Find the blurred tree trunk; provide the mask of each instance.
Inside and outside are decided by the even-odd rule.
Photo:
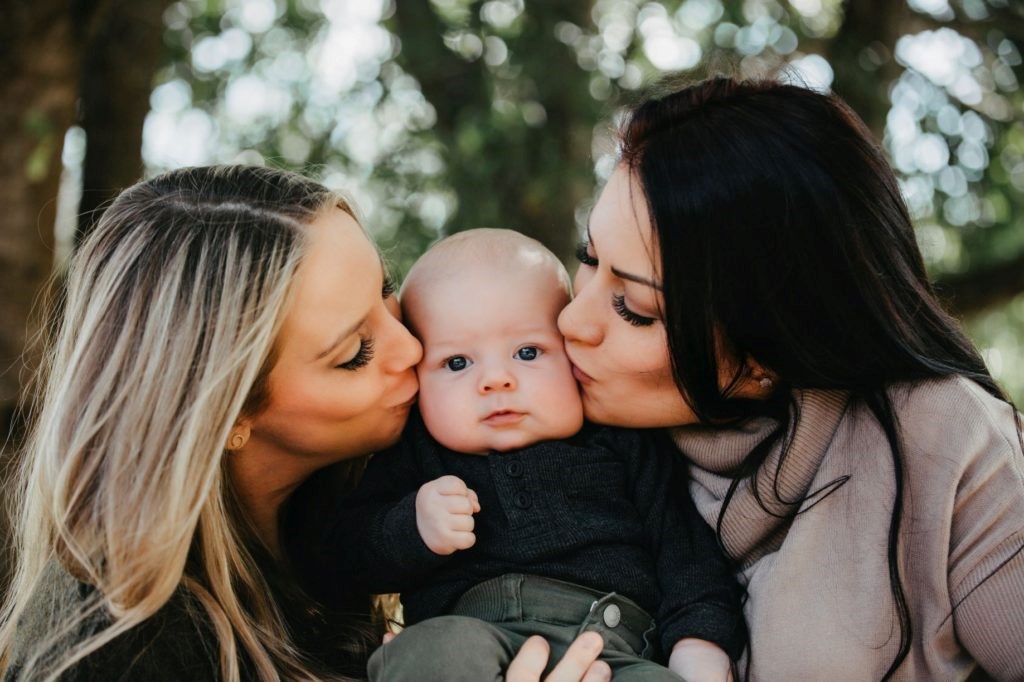
[[[32,2],[5,3],[0,10],[0,81],[3,93],[0,103],[0,125],[7,133],[0,158],[0,203],[3,207],[3,228],[0,232],[0,352],[0,442],[5,442],[12,428],[26,370],[21,354],[37,329],[29,317],[34,300],[52,269],[56,200],[62,167],[60,158],[64,133],[73,122],[78,91],[78,62],[81,44],[81,26],[68,10],[67,2],[59,0],[36,0]]]
[[[119,0],[105,3],[97,17],[84,55],[81,76],[80,124],[86,132],[87,150],[83,165],[83,184],[75,246],[86,236],[106,205],[121,189],[135,183],[143,173],[141,151],[143,124],[148,110],[154,75],[164,55],[162,14],[171,0]]]
[[[0,101],[0,123],[9,134],[0,157],[0,199],[4,208],[4,228],[0,233],[0,356],[0,434],[6,435],[11,428],[24,379],[21,354],[36,329],[29,320],[32,304],[52,269],[56,202],[60,178],[63,135],[76,120],[76,103],[87,137],[83,209],[90,210],[112,196],[116,189],[136,181],[141,171],[141,133],[154,73],[162,53],[162,10],[169,0],[82,0],[70,4],[57,0],[35,0],[31,2],[5,3],[0,10],[0,82],[5,96]]]
[[[40,311],[32,309],[53,267],[56,202],[62,169],[61,156],[64,134],[79,116],[88,133],[85,167],[86,191],[82,206],[91,207],[118,187],[132,182],[139,175],[142,124],[148,105],[152,76],[162,53],[162,12],[169,0],[36,0],[0,3],[0,126],[8,133],[0,152],[0,203],[3,207],[3,222],[0,231],[0,445],[0,470],[20,441],[22,426],[20,407],[29,376],[38,359],[38,348],[30,344],[39,331]],[[0,552],[0,586],[4,581],[7,557]],[[0,542],[6,536],[0,523]]]
[[[984,268],[975,268],[964,273],[940,277],[935,284],[937,292],[949,311],[961,318],[967,318],[996,306],[1008,303],[1024,291],[1024,254],[1019,254],[1015,258]]]
[[[17,411],[27,373],[33,362],[22,354],[38,329],[31,315],[33,304],[52,268],[56,200],[62,167],[60,157],[64,133],[73,121],[77,90],[78,34],[64,1],[40,0],[29,3],[5,3],[0,8],[0,126],[7,134],[0,153],[0,203],[3,207],[3,226],[0,230],[0,415],[0,473],[4,472],[19,441]],[[6,585],[10,557],[0,551],[0,588]],[[7,543],[6,515],[0,519],[0,542]],[[6,483],[6,476],[0,475],[0,487]]]
[[[845,0],[843,4],[843,22],[835,37],[823,44],[824,55],[834,69],[833,89],[855,110],[874,134],[877,141],[881,142],[889,109],[889,87],[895,82],[902,70],[893,57],[896,41],[903,34],[911,12],[905,0]]]
[[[447,48],[442,37],[450,28],[437,16],[429,0],[404,0],[395,4],[394,28],[402,43],[399,64],[419,81],[423,93],[437,112],[436,134],[446,150],[447,175],[458,200],[458,209],[446,226],[448,232],[483,226],[512,228],[540,240],[563,260],[570,259],[576,239],[575,207],[591,194],[594,182],[591,154],[591,141],[595,125],[607,116],[609,107],[589,94],[590,74],[579,67],[573,48],[556,40],[554,26],[563,21],[588,27],[592,2],[531,3],[522,17],[522,31],[504,39],[509,51],[508,64],[515,77],[505,77],[481,58],[469,61]],[[529,124],[515,107],[528,99],[543,107],[543,120]],[[470,29],[479,28],[480,1],[470,5]],[[494,102],[502,98],[514,107],[501,111]]]

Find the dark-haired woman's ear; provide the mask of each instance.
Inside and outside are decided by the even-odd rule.
[[[778,383],[778,375],[762,365],[752,358],[748,358],[745,363],[744,373],[745,381],[748,385],[753,397],[766,397],[771,395]]]
[[[251,434],[251,427],[246,423],[240,422],[233,428],[226,444],[225,449],[232,452],[240,450],[248,441]]]

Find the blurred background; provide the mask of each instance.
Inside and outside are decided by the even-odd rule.
[[[620,105],[661,72],[771,74],[842,95],[867,122],[897,169],[927,263],[945,299],[967,325],[993,373],[1020,403],[1024,398],[1024,93],[1024,2],[1015,0],[558,0],[14,0],[0,9],[0,171],[0,427],[8,434],[26,384],[26,343],[38,329],[31,313],[46,279],[57,272],[114,193],[140,177],[178,166],[228,161],[298,169],[351,196],[399,275],[437,235],[474,226],[509,226],[537,237],[568,261],[580,224],[615,160],[614,128]]]

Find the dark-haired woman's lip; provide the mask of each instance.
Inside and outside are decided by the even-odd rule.
[[[574,363],[572,366],[572,372],[577,381],[583,384],[588,384],[594,382],[593,378],[581,370]]]

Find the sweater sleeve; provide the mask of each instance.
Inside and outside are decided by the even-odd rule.
[[[958,483],[950,532],[949,581],[954,626],[958,639],[987,673],[999,680],[1024,680],[1024,530],[1024,458],[1008,406],[1004,415],[989,414],[994,423],[980,435],[983,442],[971,442],[979,451],[969,459]]]
[[[420,486],[428,480],[421,471],[417,449],[426,446],[416,431],[416,424],[411,424],[399,444],[372,457],[356,490],[341,499],[328,512],[329,516],[316,543],[315,560],[333,568],[337,580],[347,585],[376,594],[404,591],[414,587],[432,569],[446,562],[450,558],[434,554],[425,544],[419,534],[416,523],[415,499]]]
[[[685,638],[698,638],[718,644],[733,660],[738,660],[746,641],[746,628],[740,599],[742,592],[712,530],[701,517],[688,493],[687,475],[672,444],[658,433],[640,433],[630,463],[633,502],[642,519],[655,560],[662,600],[656,618],[661,646],[666,656],[678,641]]]

